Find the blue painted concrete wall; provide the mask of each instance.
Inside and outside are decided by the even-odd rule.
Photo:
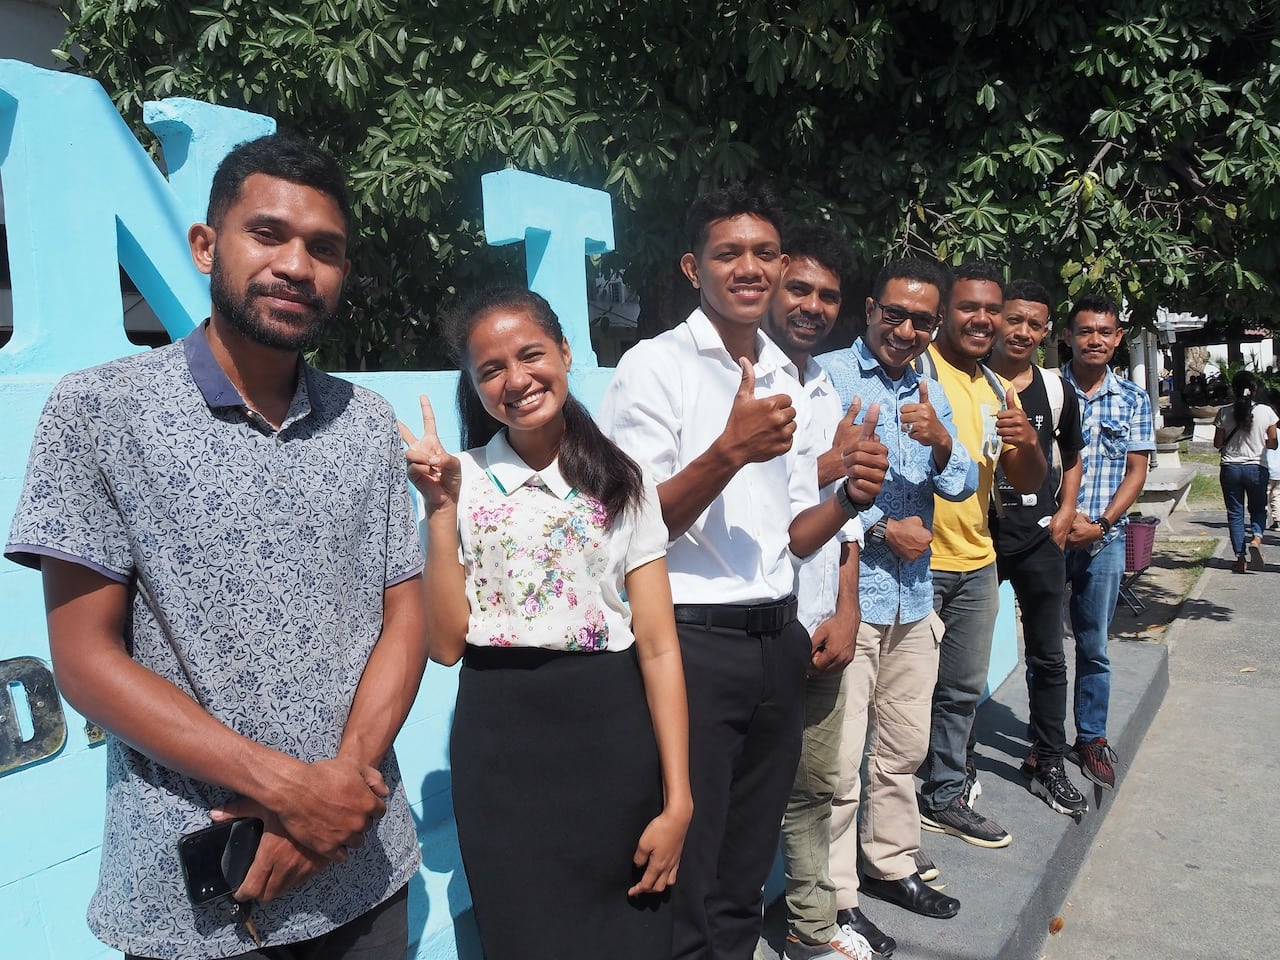
[[[7,535],[38,414],[60,375],[138,350],[125,338],[117,266],[122,264],[174,339],[187,334],[208,312],[207,280],[191,264],[185,237],[190,223],[203,220],[212,171],[232,145],[275,129],[269,118],[183,99],[148,105],[144,118],[163,143],[169,180],[160,175],[96,82],[0,60],[0,161],[13,283],[14,336],[0,352],[0,532]],[[81,960],[118,955],[93,939],[82,918],[96,878],[102,827],[103,753],[73,710],[64,703],[66,743],[46,757],[0,774],[0,953],[25,960]],[[574,353],[573,390],[593,408],[613,372],[597,367],[590,347],[583,256],[608,251],[614,244],[610,199],[605,193],[509,170],[484,177],[484,225],[491,244],[525,242],[529,284],[549,299],[563,320]],[[456,687],[456,671],[432,665],[396,746],[418,824],[425,863],[411,890],[411,952],[424,960],[479,958],[450,810],[447,739]],[[12,746],[38,738],[30,724],[26,687],[13,681],[20,669],[47,668],[49,655],[38,574],[0,560],[0,739]],[[417,417],[419,393],[427,393],[438,411],[452,410],[456,372],[346,374],[386,397],[409,424]],[[1003,677],[1013,665],[1011,601],[1006,597],[992,677]],[[440,426],[445,445],[458,446],[453,418],[443,415]]]

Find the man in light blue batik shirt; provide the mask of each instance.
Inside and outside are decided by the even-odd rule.
[[[868,330],[849,348],[819,357],[844,407],[859,401],[863,412],[878,403],[880,435],[889,452],[890,468],[876,503],[862,515],[865,540],[859,571],[861,618],[853,661],[846,671],[846,701],[840,755],[840,773],[832,809],[830,868],[841,925],[849,925],[886,956],[895,943],[863,914],[859,905],[859,891],[929,917],[948,918],[958,912],[960,902],[925,885],[912,855],[919,849],[920,829],[913,776],[928,746],[931,699],[937,672],[941,624],[934,612],[929,558],[934,495],[962,501],[976,490],[976,470],[963,445],[957,442],[947,399],[938,384],[921,377],[909,365],[930,343],[951,280],[944,267],[931,260],[903,260],[883,268],[865,304]],[[867,752],[867,800],[859,819],[863,750]],[[865,877],[858,879],[859,845],[864,859]],[[871,725],[878,731],[868,747],[867,736]]]

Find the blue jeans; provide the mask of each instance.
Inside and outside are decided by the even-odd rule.
[[[970,759],[974,718],[977,706],[986,685],[993,633],[999,607],[999,588],[996,565],[992,563],[977,570],[961,572],[933,571],[934,608],[945,627],[939,653],[938,681],[934,691],[928,754],[920,772],[923,782],[921,796],[924,805],[936,811],[945,807],[963,790],[966,764]]]
[[[1266,520],[1269,473],[1266,467],[1258,464],[1224,464],[1220,468],[1220,480],[1226,509],[1230,539],[1235,556],[1239,557],[1245,555],[1245,540],[1262,535]],[[1246,498],[1248,503],[1249,523],[1247,530],[1244,521]]]
[[[1066,556],[1066,577],[1073,590],[1068,607],[1075,640],[1076,664],[1074,687],[1074,714],[1078,743],[1105,737],[1110,691],[1110,665],[1107,647],[1109,631],[1116,606],[1125,566],[1126,538],[1124,529],[1120,528],[1118,535],[1094,556],[1086,550],[1069,551]]]

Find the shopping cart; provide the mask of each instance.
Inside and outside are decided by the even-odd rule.
[[[1119,592],[1119,599],[1123,600],[1135,615],[1146,609],[1146,603],[1133,591],[1133,586],[1141,575],[1148,569],[1151,563],[1156,526],[1161,522],[1158,517],[1132,516],[1126,527],[1126,554],[1125,569]]]

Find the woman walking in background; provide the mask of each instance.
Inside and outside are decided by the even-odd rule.
[[[1269,528],[1273,531],[1280,531],[1280,448],[1267,448],[1265,454],[1265,460],[1268,472]],[[1279,400],[1274,391],[1268,391],[1268,401],[1274,411]]]
[[[671,915],[663,891],[673,882],[692,809],[688,772],[686,694],[665,559],[667,533],[656,490],[636,464],[602,434],[568,389],[570,350],[555,313],[541,296],[517,287],[486,292],[466,304],[449,322],[448,337],[460,363],[459,406],[464,453],[454,458],[441,447],[429,403],[423,398],[423,437],[417,440],[404,426],[410,477],[424,496],[427,514],[428,641],[432,658],[447,665],[463,659],[451,740],[452,803],[485,960],[668,960],[671,948]]]
[[[1261,551],[1262,533],[1266,523],[1268,477],[1265,450],[1277,448],[1277,414],[1268,404],[1261,402],[1262,386],[1253,372],[1242,370],[1231,380],[1235,403],[1220,410],[1215,421],[1214,445],[1221,453],[1220,479],[1227,515],[1229,533],[1235,557],[1233,572],[1244,573],[1247,569],[1246,545],[1253,550],[1257,567],[1262,567]],[[1247,529],[1245,521],[1246,501],[1249,515]]]

